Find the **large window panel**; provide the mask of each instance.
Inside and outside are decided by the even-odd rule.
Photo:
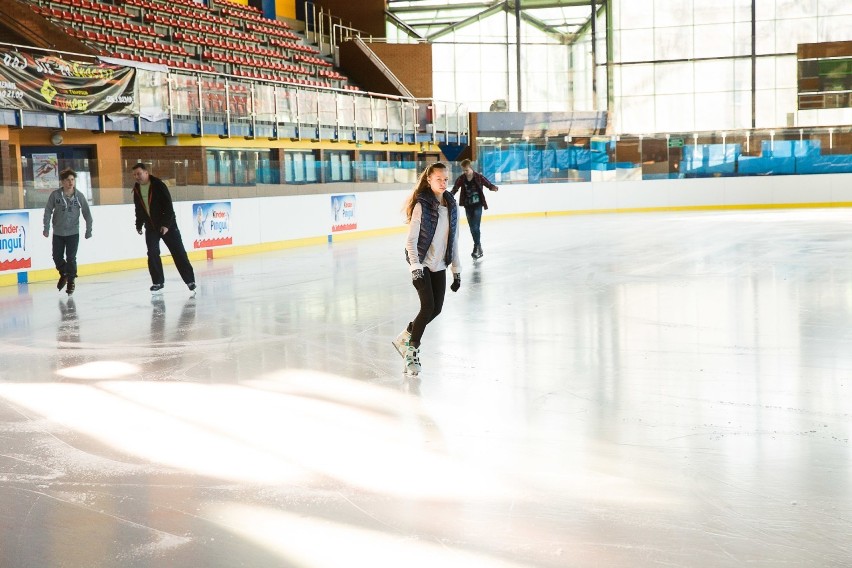
[[[755,0],[755,17],[757,21],[775,20],[775,16],[776,0]]]
[[[751,128],[752,105],[751,90],[734,91],[734,124],[733,128],[742,129]]]
[[[655,91],[657,95],[685,93],[690,93],[694,91],[693,70],[693,62],[678,62],[676,63],[658,63],[655,67]]]
[[[775,37],[776,27],[774,19],[769,21],[757,21],[755,29],[755,50],[758,55],[775,53]]]
[[[752,0],[734,0],[733,11],[734,22],[750,22],[751,20]]]
[[[455,88],[454,74],[451,72],[436,71],[433,75],[433,97],[440,100],[462,100],[461,97],[456,95]]]
[[[486,45],[479,46],[481,61],[481,70],[485,72],[502,72],[504,73],[508,71],[507,52],[505,45]]]
[[[738,22],[734,24],[733,53],[734,56],[751,56],[751,24],[750,20],[745,22]]]
[[[755,111],[756,125],[759,128],[766,128],[779,126],[776,122],[776,112],[775,99],[776,91],[773,89],[759,90],[755,91],[756,107]]]
[[[652,29],[640,29],[638,30],[628,30],[621,33],[621,61],[626,62],[650,61],[654,59],[654,33]]]
[[[694,58],[725,57],[734,55],[734,27],[733,23],[703,25],[694,27]]]
[[[789,89],[776,89],[776,125],[780,126],[784,126],[788,125],[788,114],[797,112],[797,88]]]
[[[797,89],[798,85],[797,73],[798,71],[798,62],[796,56],[791,56],[783,57],[784,56],[775,58],[776,69],[775,74],[776,88]]]
[[[735,65],[733,60],[726,59],[722,60],[700,61],[694,62],[694,76],[695,92],[700,93],[704,93],[724,91],[731,91],[735,89],[735,81],[734,77]]]
[[[818,0],[817,11],[818,16],[823,17],[829,16],[852,15],[852,3],[848,0]]]
[[[613,15],[619,29],[624,30],[647,28],[652,28],[654,24],[654,12],[651,6],[644,2],[637,2],[630,0],[623,0],[616,3],[617,7]]]
[[[639,134],[656,132],[657,128],[655,118],[655,111],[654,98],[645,96],[628,96],[620,98],[620,111],[616,117],[621,121],[619,132]]]
[[[731,90],[727,92],[701,93],[695,93],[695,129],[701,131],[726,130],[735,128],[734,113],[734,94]]]
[[[752,72],[750,59],[740,59],[734,61],[734,90],[751,91],[751,78]]]
[[[655,104],[656,124],[658,132],[678,132],[694,130],[694,120],[695,116],[694,101],[694,95],[690,93],[688,94],[666,95],[657,95],[655,98]]]
[[[654,0],[654,26],[658,28],[672,26],[682,26],[685,24],[692,24],[693,20],[693,0]],[[634,2],[637,4],[647,4],[647,2]]]
[[[654,58],[658,60],[675,59],[691,59],[693,56],[693,30],[692,26],[683,26],[679,27],[656,28],[654,31]]]
[[[776,0],[776,5],[775,18],[778,20],[796,18],[803,18],[815,15],[817,11],[818,0]]]
[[[833,16],[822,17],[821,13],[818,22],[818,31],[817,29],[818,42],[848,41],[852,36],[852,15]],[[851,9],[852,7],[852,0],[846,0]]]
[[[776,43],[775,47],[776,53],[796,53],[798,44],[803,43],[813,43],[817,41],[817,20],[815,16],[808,18],[804,18],[781,20],[776,20]]]
[[[756,60],[756,79],[755,83],[757,89],[773,89],[776,87],[775,74],[775,57],[763,57]]]
[[[623,95],[653,95],[655,79],[654,64],[620,65],[620,73],[621,79],[616,92]]]
[[[699,25],[732,22],[733,20],[734,0],[714,0],[710,1],[704,0],[697,0],[694,5],[694,25]]]

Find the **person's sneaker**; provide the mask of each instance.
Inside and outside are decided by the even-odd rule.
[[[187,284],[189,290],[191,291],[195,291],[196,289],[196,284],[195,282],[191,282]]]
[[[162,284],[154,284],[150,287],[150,291],[155,292],[162,290],[164,288],[164,284],[160,283]]]
[[[71,279],[67,281],[67,285],[66,290],[67,294],[70,295],[75,291],[75,279]]]
[[[60,292],[66,285],[67,281],[67,277],[65,274],[61,274],[58,280],[57,284],[57,288]]]
[[[411,338],[411,334],[406,328],[391,342],[400,355],[404,357],[404,350],[406,345]]]
[[[405,363],[405,373],[411,375],[418,375],[421,370],[421,365],[419,359],[420,350],[411,345],[407,342],[403,356]]]

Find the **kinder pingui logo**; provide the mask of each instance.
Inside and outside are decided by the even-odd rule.
[[[40,92],[46,101],[51,104],[57,93],[57,90],[53,87],[49,80],[50,79],[45,79],[44,83],[41,88]]]
[[[31,267],[31,258],[27,250],[27,229],[29,225],[29,212],[25,213],[12,213],[0,214],[0,271]]]

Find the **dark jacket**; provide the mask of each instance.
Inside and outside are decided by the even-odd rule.
[[[473,190],[479,194],[480,202],[484,209],[488,209],[487,203],[485,197],[483,186],[487,187],[493,191],[497,189],[497,186],[493,185],[487,178],[478,172],[474,172],[472,179]],[[468,201],[467,180],[465,174],[461,174],[456,180],[452,189],[453,196],[461,189],[461,194],[459,200],[459,204],[465,208],[469,205]],[[477,204],[470,204],[474,206]]]
[[[133,189],[133,198],[135,206],[136,220],[136,228],[139,232],[144,224],[150,230],[159,231],[161,227],[171,228],[176,220],[175,214],[170,193],[166,184],[161,179],[149,175],[149,184],[150,182],[148,205],[147,211],[143,204],[139,184],[135,183]]]
[[[417,244],[418,262],[422,265],[434,237],[437,228],[440,203],[431,191],[426,194],[418,195],[418,201],[421,206],[421,217],[419,234]],[[444,195],[447,205],[449,220],[449,229],[448,242],[444,260],[448,267],[452,264],[454,239],[458,225],[458,211],[456,203],[451,193],[445,191]],[[406,260],[411,263],[406,249]]]

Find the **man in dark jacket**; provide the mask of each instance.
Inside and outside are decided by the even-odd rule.
[[[483,209],[488,210],[483,187],[487,187],[493,191],[498,191],[498,187],[494,185],[480,173],[474,171],[469,160],[465,159],[460,163],[464,173],[457,178],[452,189],[453,196],[461,189],[459,204],[465,208],[466,215],[473,240],[474,246],[471,256],[476,259],[482,257],[483,253],[480,240],[480,226]]]
[[[166,184],[160,179],[150,175],[145,165],[138,162],[133,168],[133,175],[136,182],[133,188],[133,198],[135,206],[137,232],[141,235],[144,224],[148,258],[148,265],[153,284],[150,289],[153,293],[164,288],[164,276],[159,243],[161,238],[171,253],[177,268],[183,280],[192,292],[196,288],[194,272],[187,255],[178,227],[170,193]]]

